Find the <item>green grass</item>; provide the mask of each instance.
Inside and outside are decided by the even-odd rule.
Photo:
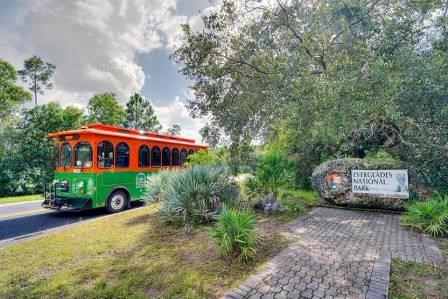
[[[310,207],[312,207],[316,205],[318,201],[318,196],[316,192],[311,190],[297,189],[280,189],[279,196],[280,199],[282,196],[289,195],[295,197],[306,205]]]
[[[26,195],[20,196],[6,197],[0,198],[0,206],[1,204],[12,203],[22,202],[38,200],[44,199],[41,197],[43,196],[38,194],[36,195]]]
[[[280,234],[281,223],[273,217],[257,217],[257,231],[263,236],[263,242],[252,262],[240,263],[221,257],[215,243],[207,233],[207,227],[196,228],[191,235],[185,234],[183,229],[163,224],[156,215],[157,207],[144,207],[138,209],[88,222],[31,240],[27,240],[0,250],[0,298],[44,297],[49,298],[111,298],[116,297],[149,298],[216,298],[221,296],[230,288],[237,285],[248,275],[287,246],[288,240]]]
[[[391,266],[391,272],[389,296],[391,298],[403,299],[408,298],[448,298],[448,263],[445,262],[445,269],[442,267],[436,267],[429,265],[403,261],[404,260],[394,259]],[[436,239],[438,245],[446,262],[448,257],[448,239]]]
[[[288,197],[289,202],[296,202],[302,205],[305,209],[302,211],[291,211],[287,210],[282,212],[276,213],[274,216],[284,223],[291,221],[297,217],[304,212],[313,207],[318,203],[318,196],[316,192],[308,190],[296,189],[280,189],[278,195],[278,200],[282,203],[282,199]]]

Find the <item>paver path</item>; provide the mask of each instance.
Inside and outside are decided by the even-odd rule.
[[[373,212],[366,212],[326,208],[315,208],[308,214],[300,217],[288,225],[288,233],[293,234],[298,240],[268,263],[262,271],[252,276],[237,288],[227,293],[223,298],[388,298],[389,278],[391,257],[397,257],[406,260],[437,265],[443,261],[436,244],[430,239],[418,233],[399,227],[399,215]]]

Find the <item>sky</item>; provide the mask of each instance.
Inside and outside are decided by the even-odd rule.
[[[53,79],[54,88],[37,97],[40,104],[57,101],[64,107],[70,105],[85,108],[89,98],[96,93],[112,91],[116,94],[120,104],[124,105],[132,93],[138,92],[151,102],[160,121],[166,130],[173,124],[179,124],[182,128],[181,136],[200,139],[199,131],[204,121],[191,118],[184,104],[193,96],[188,87],[193,84],[178,72],[179,66],[168,58],[182,38],[180,24],[188,22],[194,28],[201,29],[200,13],[209,11],[217,8],[217,1],[200,0],[52,0],[0,0],[0,58],[9,61],[18,69],[22,69],[24,60],[34,55],[40,56],[43,60],[57,66]]]

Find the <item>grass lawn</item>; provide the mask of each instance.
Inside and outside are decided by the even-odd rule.
[[[150,298],[158,297],[167,298],[179,297],[184,298],[215,298],[221,296],[230,288],[237,285],[248,275],[288,245],[289,241],[279,233],[284,222],[280,217],[258,217],[257,229],[264,237],[264,243],[259,249],[255,259],[249,263],[237,263],[220,256],[214,243],[208,235],[204,226],[195,229],[193,235],[186,235],[182,229],[162,224],[156,214],[157,207],[149,206],[82,224],[31,240],[27,240],[0,250],[0,298],[36,297],[95,298],[115,297]]]
[[[448,239],[437,239],[437,242],[440,249],[445,260],[445,269],[421,264],[394,259],[391,266],[391,277],[389,294],[391,298],[448,298]]]
[[[38,200],[44,199],[41,197],[43,196],[38,194],[36,195],[26,195],[20,196],[6,197],[0,198],[0,206],[1,204],[12,203],[22,202]]]

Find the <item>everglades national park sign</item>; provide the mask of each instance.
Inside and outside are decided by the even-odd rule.
[[[326,161],[314,169],[312,176],[312,184],[314,189],[325,202],[332,205],[367,208],[397,210],[403,210],[406,203],[415,187],[414,176],[408,174],[412,172],[407,164],[397,161],[389,161],[349,158]]]
[[[408,173],[407,169],[379,170],[367,170],[351,169],[351,190],[355,196],[369,196],[376,197],[399,198],[405,199],[409,198]]]

